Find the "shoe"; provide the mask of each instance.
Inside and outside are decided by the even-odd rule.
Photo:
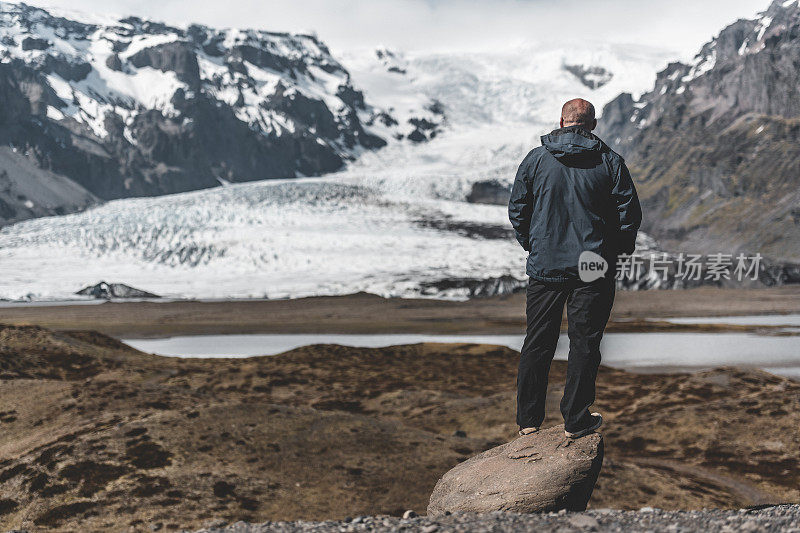
[[[521,428],[520,426],[519,432],[518,432],[520,436],[525,436],[539,431],[539,427],[535,427]]]
[[[571,432],[565,431],[565,435],[567,438],[576,439],[582,437],[595,431],[601,426],[603,421],[600,413],[591,413],[592,422],[590,426],[582,430],[575,432]]]

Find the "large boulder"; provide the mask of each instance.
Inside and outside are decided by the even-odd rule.
[[[585,510],[601,468],[603,457],[603,439],[599,433],[593,433],[579,439],[566,439],[563,424],[518,439],[486,451],[458,465],[445,474],[436,485],[430,499],[427,515],[438,515],[447,512],[489,512],[498,510],[520,512],[544,512],[561,510],[578,511]]]

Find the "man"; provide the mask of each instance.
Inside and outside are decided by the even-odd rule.
[[[600,414],[588,412],[595,399],[595,381],[601,358],[599,346],[614,301],[616,260],[619,253],[633,253],[637,231],[641,222],[641,209],[633,182],[623,159],[590,131],[597,125],[594,107],[585,99],[573,99],[563,105],[559,128],[541,138],[542,146],[534,149],[525,157],[516,174],[509,204],[509,217],[519,242],[529,254],[526,269],[529,279],[527,290],[527,332],[518,369],[517,420],[521,436],[537,431],[544,419],[548,376],[559,335],[563,311],[566,303],[570,344],[565,389],[560,405],[567,437],[578,438],[596,430],[603,423]],[[594,281],[581,281],[578,258],[585,254],[594,259],[591,266],[599,271],[604,261],[607,271],[601,276],[597,271]]]

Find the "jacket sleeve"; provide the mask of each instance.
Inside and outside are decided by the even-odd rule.
[[[612,196],[615,203],[619,222],[619,231],[617,241],[618,253],[631,254],[635,248],[636,236],[642,220],[642,211],[636,190],[629,171],[624,161],[621,157],[614,176],[614,186],[612,192]]]
[[[530,185],[527,177],[527,173],[529,168],[529,157],[526,157],[518,169],[512,189],[508,207],[509,219],[514,229],[516,238],[525,251],[530,251],[530,244],[529,235],[532,212],[532,198]]]

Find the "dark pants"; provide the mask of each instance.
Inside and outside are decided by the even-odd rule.
[[[517,381],[517,424],[524,428],[541,426],[545,416],[545,404],[550,366],[555,353],[565,302],[567,307],[568,333],[570,343],[565,387],[560,406],[565,423],[566,431],[575,432],[588,427],[592,419],[588,409],[595,400],[595,381],[601,358],[599,347],[614,300],[615,288],[613,279],[602,278],[592,283],[549,283],[530,279],[527,288],[527,334],[522,348]]]

